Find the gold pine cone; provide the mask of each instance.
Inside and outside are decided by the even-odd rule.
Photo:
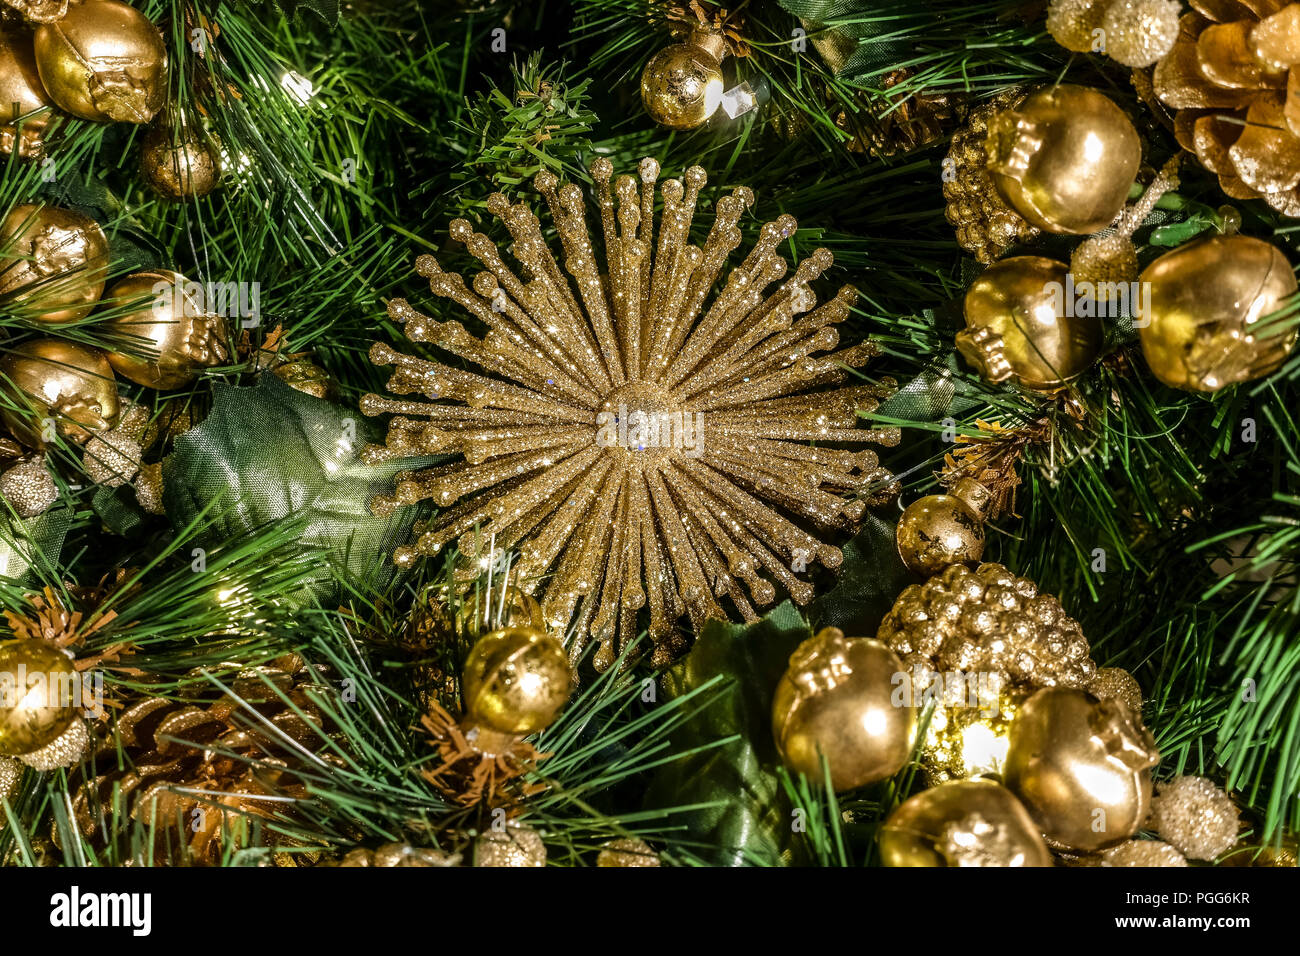
[[[1204,167],[1217,175],[1223,192],[1234,199],[1261,199],[1288,217],[1300,216],[1300,72],[1292,73],[1291,66],[1300,62],[1300,3],[1232,4],[1194,0],[1193,9],[1180,19],[1180,33],[1171,51],[1157,63],[1152,81],[1158,99],[1175,110],[1175,132],[1181,146],[1196,155]]]

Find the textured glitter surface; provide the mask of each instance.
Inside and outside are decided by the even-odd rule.
[[[1236,841],[1239,824],[1238,810],[1228,795],[1204,777],[1182,776],[1159,785],[1152,801],[1151,824],[1160,836],[1190,859],[1211,860],[1230,849]]]
[[[85,722],[77,719],[54,741],[42,748],[22,755],[19,759],[28,766],[39,771],[50,771],[56,769],[70,767],[80,762],[89,752],[91,741]]]
[[[110,487],[117,487],[131,480],[139,470],[142,450],[138,442],[115,430],[107,434],[96,435],[87,442],[83,461],[87,475],[93,482]]]
[[[478,867],[545,867],[547,855],[543,840],[536,831],[522,825],[511,825],[502,831],[490,831],[479,836],[475,842],[474,865]]]
[[[0,475],[0,492],[21,517],[33,517],[44,512],[57,500],[58,490],[46,466],[42,456],[35,456],[21,462]]]
[[[1089,692],[1100,699],[1118,699],[1129,705],[1135,713],[1141,714],[1143,700],[1140,685],[1125,669],[1109,667],[1098,669],[1088,687]]]
[[[662,212],[655,220],[658,162],[644,160],[636,177],[613,178],[612,163],[600,158],[592,166],[607,271],[602,272],[587,228],[582,190],[543,171],[534,182],[551,210],[563,250],[562,264],[553,256],[534,212],[495,193],[486,205],[509,229],[525,279],[504,263],[494,242],[459,219],[450,234],[487,268],[467,282],[425,255],[416,264],[436,295],[452,299],[489,329],[481,340],[456,321],[437,322],[398,299],[388,309],[413,342],[433,344],[458,360],[442,365],[375,344],[370,359],[395,368],[387,387],[395,394],[423,393],[432,403],[366,396],[360,406],[367,415],[393,413],[385,445],[365,449],[370,463],[434,452],[458,456],[452,463],[402,476],[394,495],[371,502],[378,513],[428,498],[445,509],[414,543],[394,554],[401,566],[457,545],[466,582],[476,575],[487,543],[518,551],[517,578],[524,591],[538,591],[547,623],[574,627],[576,655],[595,638],[597,667],[608,667],[637,631],[637,614],[645,607],[658,662],[672,657],[674,624],[686,614],[697,629],[708,618],[725,618],[723,598],[749,621],[783,589],[801,604],[812,598],[812,586],[798,575],[815,562],[834,569],[842,553],[804,528],[852,528],[870,503],[887,500],[897,491],[874,451],[835,448],[846,443],[897,444],[898,430],[857,428],[859,415],[873,410],[894,384],[839,386],[879,350],[869,343],[839,349],[837,331],[857,293],[847,287],[819,307],[809,285],[833,263],[828,250],[815,250],[791,274],[777,249],[797,228],[790,215],[764,225],[757,243],[710,300],[731,252],[742,243],[738,221],[755,199],[744,186],[717,200],[715,221],[702,246],[691,244],[691,226],[705,174],[698,166],[661,185]]]
[[[1187,860],[1176,848],[1164,842],[1152,840],[1130,840],[1103,852],[1101,865],[1113,867],[1188,867]]]

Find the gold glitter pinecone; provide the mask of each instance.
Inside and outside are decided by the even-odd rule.
[[[1034,688],[1057,686],[1086,689],[1096,670],[1088,644],[1077,622],[1068,616],[1055,596],[1040,592],[1035,584],[994,563],[983,563],[975,570],[956,564],[924,583],[907,587],[881,623],[877,636],[898,654],[907,668],[928,668],[939,672],[994,673],[1003,675],[1015,686]]]
[[[997,194],[987,169],[986,141],[989,119],[1000,110],[1013,108],[1025,97],[1023,91],[1007,91],[972,111],[966,125],[953,136],[945,166],[943,192],[946,201],[945,216],[955,228],[958,243],[984,265],[1002,256],[1011,246],[1031,241],[1041,232],[1007,205]]]
[[[1181,18],[1179,36],[1171,51],[1156,65],[1153,80],[1155,92],[1162,102],[1176,110],[1175,130],[1179,143],[1217,176],[1224,192],[1233,199],[1261,199],[1287,216],[1300,217],[1300,117],[1296,93],[1300,86],[1300,73],[1292,75],[1291,66],[1300,63],[1300,3],[1225,4],[1194,0],[1193,9]]]

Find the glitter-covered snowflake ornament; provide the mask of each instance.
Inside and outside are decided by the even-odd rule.
[[[373,363],[395,366],[388,387],[395,394],[423,393],[431,403],[365,396],[364,414],[394,413],[384,445],[365,449],[371,463],[433,452],[458,456],[453,462],[400,476],[394,495],[371,503],[378,513],[429,498],[445,510],[394,558],[401,566],[455,544],[469,569],[492,540],[497,550],[517,550],[516,578],[524,590],[539,592],[545,619],[555,627],[574,626],[573,654],[597,639],[596,666],[606,669],[637,631],[641,609],[660,663],[679,649],[674,622],[685,613],[697,629],[707,618],[724,618],[723,598],[749,621],[783,589],[801,604],[812,598],[812,586],[798,575],[815,562],[834,569],[842,552],[809,530],[853,527],[868,505],[888,500],[897,489],[873,450],[844,450],[853,443],[897,444],[898,430],[857,428],[859,414],[872,412],[894,383],[844,385],[851,372],[879,352],[870,342],[839,349],[836,325],[846,318],[856,293],[848,286],[819,307],[809,285],[833,263],[829,250],[817,249],[789,275],[777,248],[797,227],[788,214],[764,225],[756,245],[709,300],[730,255],[741,244],[740,219],[755,198],[744,186],[717,200],[715,220],[702,246],[691,244],[691,225],[705,174],[698,166],[661,185],[662,211],[655,222],[656,160],[642,160],[639,177],[612,177],[612,163],[600,158],[591,166],[606,259],[602,273],[587,226],[583,190],[542,171],[534,181],[550,208],[563,251],[563,265],[552,254],[536,214],[496,193],[486,206],[509,229],[522,277],[504,263],[494,242],[461,219],[451,223],[451,235],[487,268],[467,282],[424,255],[416,264],[436,295],[453,300],[487,328],[479,339],[457,321],[438,322],[397,299],[388,308],[412,342],[428,343],[456,358],[447,364],[402,354],[382,343],[370,349]]]

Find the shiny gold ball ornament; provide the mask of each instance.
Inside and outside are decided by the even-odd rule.
[[[65,111],[89,121],[147,123],[158,113],[165,100],[168,59],[166,47],[158,28],[136,9],[116,0],[88,0],[70,7],[65,18],[40,25],[35,32],[35,55],[41,79],[51,98]]]
[[[985,537],[983,527],[984,519],[991,497],[989,490],[974,479],[963,479],[955,485],[950,494],[927,495],[912,503],[903,511],[896,528],[896,541],[901,559],[909,571],[922,576],[930,576],[955,563],[978,562],[983,553]]]
[[[1074,52],[1094,52],[1098,42],[1097,32],[1100,28],[1109,0],[1050,0],[1047,10],[1046,29],[1055,41],[1063,47]]]
[[[694,33],[688,42],[672,44],[653,55],[643,69],[640,82],[642,102],[649,116],[658,124],[674,130],[691,130],[703,125],[716,111],[721,104],[724,85],[721,61],[725,53],[725,43],[720,35]]]
[[[1104,34],[1104,52],[1120,64],[1135,68],[1149,67],[1169,53],[1178,37],[1181,6],[1180,0],[1110,0],[1100,24]]]
[[[512,823],[501,829],[493,829],[479,835],[475,840],[473,858],[475,867],[542,867],[546,865],[547,852],[541,836],[534,830],[521,824]]]
[[[109,241],[97,222],[76,212],[47,205],[21,204],[13,208],[0,224],[0,295],[8,295],[32,311],[32,318],[45,322],[58,323],[74,321],[85,317],[103,293],[109,258]]]
[[[222,171],[219,147],[214,140],[188,127],[161,124],[151,127],[142,140],[140,157],[141,175],[146,184],[162,197],[176,201],[202,197],[212,192],[219,184]]]
[[[536,628],[510,627],[491,632],[478,640],[467,657],[462,683],[466,715],[473,723],[501,733],[523,735],[539,732],[551,724],[570,697],[573,676],[563,645],[555,638]]]
[[[915,728],[916,708],[896,705],[894,693],[903,662],[881,642],[866,638],[846,638],[841,630],[827,627],[797,646],[774,694],[772,724],[777,749],[786,767],[818,783],[823,780],[822,757],[828,766],[831,786],[836,792],[850,790],[892,776],[904,766],[910,754]]]
[[[115,306],[114,314],[105,320],[106,327],[128,338],[138,355],[115,350],[107,358],[115,370],[135,383],[160,390],[180,388],[193,381],[201,369],[219,365],[229,357],[225,341],[226,322],[220,317],[204,310],[197,285],[179,274],[168,270],[154,270],[129,275],[109,289],[107,297]]]
[[[7,409],[0,411],[3,422],[15,439],[32,448],[45,447],[47,434],[46,419],[64,438],[83,444],[95,433],[111,428],[119,414],[119,398],[112,368],[104,354],[99,350],[58,339],[41,339],[21,343],[0,356],[0,370],[9,381],[0,380],[0,388],[18,390],[7,395],[12,404],[30,409],[27,414]]]
[[[1009,746],[1010,729],[1020,706],[1029,694],[1025,690],[1003,687],[1000,675],[960,674],[957,681],[950,681],[950,675],[935,673],[929,677],[932,682],[943,681],[943,688],[913,674],[913,703],[917,702],[916,692],[920,684],[921,703],[933,698],[935,705],[918,747],[917,760],[926,781],[932,786],[982,775],[1000,775],[1004,767]]]
[[[1032,92],[1017,108],[1000,111],[989,120],[986,147],[991,180],[1001,197],[1031,224],[1053,233],[1085,235],[1100,231],[1120,214],[1140,166],[1141,142],[1131,121],[1118,106],[1101,93],[1086,87],[1063,85]]]
[[[595,863],[599,867],[658,867],[662,865],[659,856],[644,840],[637,838],[617,838],[603,843]]]
[[[987,167],[988,157],[986,147],[989,120],[1003,109],[1014,107],[1025,97],[1023,91],[1009,91],[997,95],[989,102],[972,110],[965,126],[953,135],[948,154],[944,161],[943,188],[946,218],[954,227],[958,244],[983,264],[988,264],[1001,257],[1011,246],[1028,242],[1039,235],[1040,230],[1029,223],[1002,200],[993,187]]]
[[[18,757],[43,748],[58,739],[74,720],[81,702],[77,691],[77,672],[71,659],[55,647],[36,638],[8,643],[0,647],[0,756]]]
[[[16,153],[23,158],[43,155],[45,138],[55,118],[54,104],[40,80],[30,39],[25,33],[5,29],[0,35],[0,138],[0,153],[7,155]]]
[[[1133,837],[1150,812],[1152,787],[1151,770],[1159,762],[1159,754],[1150,735],[1135,712],[1120,700],[1101,701],[1084,691],[1058,687],[1039,690],[1024,703],[1012,726],[1004,776],[1007,786],[1021,799],[1051,844],[1068,849],[1094,852]]]
[[[915,795],[891,812],[880,831],[879,846],[882,863],[889,867],[1051,867],[1051,855],[1030,815],[1010,791],[990,779],[972,779],[942,784]]]
[[[1068,266],[1056,260],[1035,256],[1022,256],[996,262],[974,280],[967,292],[964,305],[966,328],[955,336],[957,350],[993,384],[1011,379],[1025,387],[1035,389],[1055,388],[1091,367],[1103,345],[1103,326],[1095,314],[1079,315],[1073,304],[1073,285],[1067,282]]]
[[[1191,859],[1210,861],[1225,853],[1236,843],[1240,822],[1239,811],[1229,796],[1207,778],[1194,776],[1181,776],[1160,785],[1151,803],[1151,825],[1161,837]]]
[[[1129,840],[1103,851],[1101,865],[1112,867],[1188,867],[1187,859],[1174,846],[1157,840]]]
[[[1282,364],[1296,342],[1295,326],[1270,328],[1262,320],[1298,290],[1296,277],[1285,255],[1269,242],[1245,236],[1221,236],[1189,243],[1159,257],[1142,272],[1141,281],[1151,289],[1149,323],[1139,329],[1143,353],[1154,375],[1166,385],[1187,390],[1213,392],[1231,384],[1252,380],[1272,373]]]

